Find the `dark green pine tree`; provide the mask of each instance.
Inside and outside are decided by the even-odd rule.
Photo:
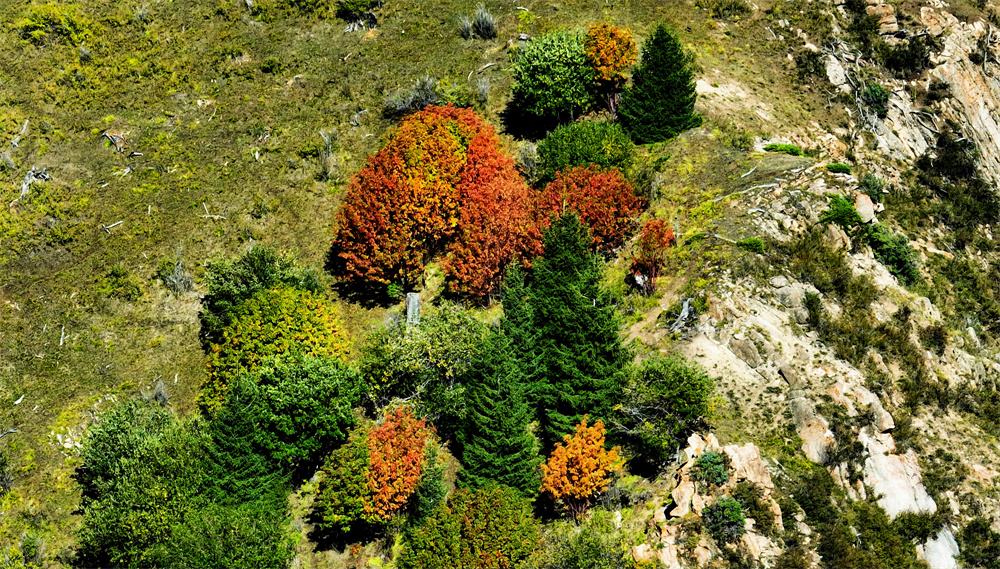
[[[534,413],[524,397],[524,377],[511,341],[501,330],[490,337],[472,363],[464,381],[467,412],[463,426],[458,435],[464,469],[460,474],[460,483],[474,490],[494,481],[517,490],[527,497],[536,494],[540,486],[539,461],[535,438],[527,429]]]
[[[287,475],[263,453],[258,442],[258,427],[255,414],[248,411],[253,399],[259,395],[255,385],[247,377],[242,377],[234,384],[228,402],[210,420],[207,431],[212,440],[205,450],[204,469],[208,480],[213,481],[205,493],[210,502],[220,505],[232,506],[254,501],[260,501],[279,507],[284,506],[290,481]]]
[[[530,406],[534,407],[537,403],[538,361],[539,356],[536,349],[537,332],[534,323],[530,292],[524,272],[518,265],[514,264],[509,268],[501,290],[501,300],[503,308],[503,317],[500,323],[501,330],[510,341],[512,356],[521,368],[525,390],[524,395]]]
[[[619,331],[619,322],[609,299],[599,286],[601,271],[597,256],[589,250],[592,237],[574,213],[567,213],[553,223],[545,235],[543,256],[535,261],[531,289],[532,318],[537,336],[534,340],[538,366],[536,384],[541,438],[547,450],[572,431],[586,413],[592,420],[608,418],[612,410],[622,399],[627,367],[631,359],[629,351],[623,346]]]
[[[641,144],[657,142],[669,139],[684,131],[701,125],[702,117],[695,112],[696,88],[692,65],[693,56],[685,52],[678,38],[661,23],[643,46],[641,61],[633,73],[633,83],[623,94],[618,113],[619,120],[634,142]]]

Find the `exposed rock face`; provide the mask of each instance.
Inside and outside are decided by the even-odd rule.
[[[902,512],[917,512],[934,513],[937,508],[935,502],[927,493],[921,481],[921,472],[916,454],[911,450],[904,454],[887,454],[894,450],[895,446],[890,436],[883,435],[884,439],[880,438],[873,439],[862,432],[859,436],[859,441],[867,448],[869,455],[865,460],[863,472],[865,483],[873,489],[876,494],[880,496],[878,503],[892,519]]]
[[[877,5],[871,5],[867,6],[866,10],[869,15],[873,15],[879,18],[880,34],[891,34],[896,33],[899,29],[898,23],[894,13],[894,8],[887,4],[881,4]]]
[[[939,533],[927,542],[923,547],[924,560],[928,563],[930,569],[959,569],[959,565],[956,558],[959,554],[959,548],[951,529],[945,527],[939,531]]]
[[[848,93],[852,90],[847,79],[845,70],[843,66],[836,57],[829,55],[826,62],[826,70],[829,81],[842,92]]]
[[[858,213],[863,223],[868,223],[877,222],[875,207],[870,197],[866,194],[860,192],[856,192],[854,206]]]

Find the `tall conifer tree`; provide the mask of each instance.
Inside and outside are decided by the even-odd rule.
[[[619,120],[636,143],[643,144],[667,140],[684,131],[701,125],[702,117],[695,112],[696,88],[692,65],[694,57],[685,52],[678,38],[661,23],[643,46],[641,61],[633,75],[633,84],[625,91],[618,112]]]
[[[465,382],[465,394],[468,407],[465,423],[459,434],[462,461],[464,468],[460,475],[461,483],[475,490],[492,481],[514,488],[529,497],[537,493],[540,483],[539,462],[534,438],[527,428],[532,418],[532,411],[525,398],[524,376],[516,357],[514,346],[503,332],[498,332],[488,340],[469,370]]]
[[[619,322],[607,296],[599,286],[601,272],[597,257],[589,249],[591,238],[587,229],[572,212],[554,222],[545,235],[544,255],[535,262],[530,290],[537,370],[535,377],[542,440],[547,449],[571,432],[587,413],[595,419],[608,417],[615,404],[621,400],[625,381],[625,369],[630,359],[629,351],[623,346],[619,333]]]

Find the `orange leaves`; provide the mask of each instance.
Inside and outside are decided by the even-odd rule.
[[[588,64],[594,69],[596,79],[604,90],[618,90],[627,80],[626,71],[637,59],[637,47],[630,31],[626,29],[621,29],[609,24],[601,24],[590,27],[584,42],[585,53]]]
[[[406,117],[386,144],[352,180],[338,219],[339,227],[331,256],[332,268],[347,280],[402,284],[418,282],[427,259],[447,248],[449,255],[445,263],[453,290],[476,296],[491,295],[507,262],[523,248],[522,241],[530,228],[527,189],[509,158],[502,154],[495,130],[471,110],[451,107],[431,107]]]
[[[463,171],[460,185],[462,200],[459,235],[450,247],[445,266],[452,291],[483,298],[495,293],[509,261],[517,255],[534,255],[540,252],[540,234],[534,226],[531,214],[531,191],[517,173],[512,159],[502,154],[495,134],[491,132],[489,136],[481,136],[472,141],[469,148],[469,162],[478,166]]]
[[[364,516],[369,521],[386,523],[393,514],[403,508],[418,486],[423,466],[425,443],[434,437],[433,428],[423,419],[417,419],[408,408],[398,408],[388,413],[383,424],[372,428],[368,436],[369,466],[367,480],[368,495],[364,502]]]
[[[626,181],[618,169],[602,170],[594,165],[576,167],[557,173],[555,180],[546,187],[539,198],[539,214],[543,219],[553,215],[558,216],[566,209],[575,210],[584,223],[588,225],[592,234],[594,247],[607,251],[621,246],[626,236],[645,204],[645,199],[636,195],[631,184]]]
[[[631,267],[632,273],[643,277],[643,288],[645,292],[652,292],[665,259],[668,248],[676,244],[676,238],[672,229],[662,220],[653,220],[645,223],[640,231],[638,242],[638,254],[634,256]]]
[[[603,422],[599,420],[592,426],[588,427],[586,415],[576,428],[574,435],[566,435],[561,443],[556,443],[555,448],[546,463],[542,465],[543,477],[542,492],[547,493],[555,499],[563,500],[575,520],[588,508],[590,498],[607,487],[610,472],[620,468],[618,447],[610,450],[605,449],[605,430]]]

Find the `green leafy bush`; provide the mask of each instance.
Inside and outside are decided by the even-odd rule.
[[[708,450],[699,456],[696,460],[692,474],[694,479],[710,485],[721,485],[728,481],[729,477],[728,469],[730,462],[727,455],[718,452],[714,450]]]
[[[133,302],[139,300],[142,296],[141,281],[135,276],[130,273],[120,262],[112,267],[105,276],[99,289],[100,293],[108,297]]]
[[[676,446],[701,425],[710,411],[714,382],[701,367],[680,357],[664,357],[657,354],[638,365],[630,378],[626,392],[626,397],[615,423],[622,426],[624,437],[631,452],[630,463],[631,467],[654,473],[671,459],[676,450]]]
[[[705,526],[711,536],[719,543],[735,543],[745,534],[745,518],[740,503],[731,497],[723,496],[717,500],[706,509],[702,516]]]
[[[803,152],[799,147],[793,144],[779,143],[772,143],[765,146],[764,150],[768,152],[775,152],[788,154],[794,156],[802,156]]]
[[[298,471],[303,475],[309,474],[329,452],[347,439],[347,432],[354,424],[353,408],[360,401],[362,381],[359,374],[338,360],[295,354],[287,358],[266,360],[252,373],[240,377],[232,384],[226,412],[238,413],[252,419],[255,450],[264,455],[274,468],[288,472]]]
[[[839,226],[849,235],[854,235],[857,229],[862,223],[860,216],[850,201],[843,197],[838,195],[832,195],[829,199],[829,208],[820,215],[820,223],[833,223]]]
[[[641,59],[633,74],[632,84],[623,94],[618,113],[622,125],[636,143],[645,144],[671,139],[684,131],[701,125],[703,118],[693,110],[697,96],[694,75],[694,56],[685,51],[677,36],[660,23],[643,46]]]
[[[538,524],[533,518],[531,504],[514,489],[493,484],[474,491],[460,490],[453,495],[446,506],[438,509],[423,525],[406,536],[404,549],[400,557],[400,567],[407,569],[449,569],[459,567],[466,569],[486,569],[515,567],[533,551],[537,542]]]
[[[203,450],[208,444],[207,438],[186,428],[159,405],[135,400],[114,407],[90,428],[81,448],[81,464],[74,475],[81,488],[83,520],[78,537],[78,553],[80,564],[87,567],[123,567],[148,566],[152,557],[152,548],[169,537],[171,528],[197,507],[205,483],[201,473]]]
[[[205,348],[221,342],[223,333],[241,304],[261,291],[281,286],[300,289],[316,293],[321,290],[318,274],[313,270],[299,268],[291,257],[279,254],[272,248],[255,246],[236,259],[209,262],[205,278],[208,293],[203,297],[203,309],[201,315],[201,337]]]
[[[537,150],[540,163],[538,171],[539,182],[544,184],[552,180],[557,172],[581,165],[596,164],[603,169],[616,168],[626,173],[631,167],[634,160],[634,145],[619,123],[585,121],[558,127],[538,144]]]
[[[885,119],[888,113],[888,103],[890,92],[880,85],[876,83],[868,83],[864,88],[861,95],[861,99],[878,118]]]
[[[154,549],[151,555],[154,566],[166,568],[200,568],[223,567],[235,569],[288,568],[295,554],[294,543],[285,526],[287,512],[276,510],[258,502],[249,502],[234,506],[209,506],[188,514],[182,522],[172,527],[169,538]]]
[[[752,237],[737,241],[736,245],[745,251],[753,253],[761,254],[765,253],[763,241],[758,237]]]
[[[851,174],[851,168],[849,165],[840,163],[831,163],[826,166],[827,170],[833,173],[846,174]]]
[[[898,278],[901,283],[907,286],[915,284],[921,279],[916,262],[916,253],[905,236],[901,235],[895,235],[887,228],[880,224],[872,224],[867,231],[867,240],[871,246],[877,259],[885,265],[894,276]]]
[[[596,82],[594,75],[585,58],[582,37],[576,33],[563,31],[548,34],[530,41],[515,56],[512,73],[515,82],[513,87],[514,105],[538,117],[569,121],[593,107]]]
[[[489,332],[489,326],[476,318],[473,312],[450,303],[443,303],[438,306],[428,308],[422,312],[419,324],[409,326],[401,319],[372,333],[361,348],[360,369],[367,386],[367,397],[372,405],[381,406],[396,398],[417,398],[423,413],[437,417],[435,423],[440,431],[453,433],[465,404],[462,395],[462,385],[458,382],[467,372],[470,363]]]
[[[634,567],[635,563],[631,555],[631,545],[637,542],[637,537],[629,534],[625,529],[617,526],[612,512],[602,509],[594,509],[579,527],[571,522],[557,522],[549,526],[549,531],[544,534],[536,551],[527,564],[534,569],[553,569],[576,568],[599,569],[623,569]]]
[[[223,332],[221,342],[212,347],[207,376],[203,386],[200,402],[204,409],[217,409],[226,400],[229,384],[238,374],[252,371],[268,356],[286,357],[297,353],[334,358],[344,358],[350,347],[349,339],[332,307],[322,299],[310,293],[294,289],[283,288],[261,291],[241,305],[235,312],[229,325]]]

